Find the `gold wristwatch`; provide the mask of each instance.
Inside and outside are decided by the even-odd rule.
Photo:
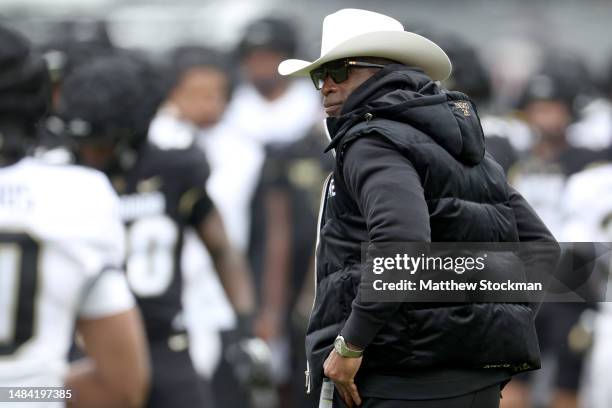
[[[342,357],[347,358],[357,358],[362,356],[363,352],[349,348],[343,336],[339,335],[334,342],[334,348],[337,353]]]

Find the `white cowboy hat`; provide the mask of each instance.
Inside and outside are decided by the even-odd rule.
[[[427,75],[434,80],[444,80],[450,75],[452,67],[449,58],[443,50],[433,42],[417,34],[404,31],[403,25],[398,21],[385,15],[365,10],[355,9],[343,9],[325,17],[322,30],[321,54],[319,58],[312,62],[294,59],[285,60],[279,64],[278,71],[280,75],[308,76],[311,71],[330,61],[350,57],[381,57],[393,60],[406,65],[418,67],[424,70]]]

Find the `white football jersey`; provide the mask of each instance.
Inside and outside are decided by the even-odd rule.
[[[575,174],[569,178],[566,189],[561,201],[563,205],[563,216],[565,220],[564,230],[561,240],[571,242],[612,242],[612,164],[606,164],[592,167]]]
[[[11,166],[0,168],[0,387],[27,386],[62,386],[67,369],[67,354],[72,342],[75,318],[99,318],[126,311],[135,305],[120,268],[124,254],[124,228],[118,214],[118,199],[106,177],[102,173],[79,166],[45,164],[29,157]],[[25,408],[28,404],[18,403],[18,407]],[[39,403],[36,407],[53,406]]]
[[[612,241],[612,164],[606,164],[592,167],[574,175],[569,180],[565,195],[563,199],[564,207],[564,215],[567,219],[563,237],[563,241],[582,242],[604,242],[608,243]],[[608,269],[607,288],[605,296],[605,302],[598,303],[598,308],[593,325],[593,343],[590,350],[589,363],[587,367],[589,381],[584,384],[584,406],[595,408],[606,408],[612,406],[612,390],[609,386],[609,371],[612,364],[612,344],[610,340],[612,332],[612,270]],[[604,262],[608,260],[607,256],[603,256],[599,259]]]

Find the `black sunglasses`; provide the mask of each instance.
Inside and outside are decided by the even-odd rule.
[[[328,74],[335,83],[339,84],[347,80],[349,76],[349,70],[352,68],[384,68],[384,65],[383,65],[351,60],[343,60],[333,61],[311,71],[310,76],[314,85],[317,90],[321,89]]]

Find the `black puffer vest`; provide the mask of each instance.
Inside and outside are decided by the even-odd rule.
[[[484,151],[484,139],[475,107],[465,95],[457,92],[445,92],[420,71],[397,65],[392,65],[377,73],[352,94],[344,108],[342,116],[328,119],[328,128],[332,141],[330,148],[336,148],[336,167],[325,188],[322,206],[317,253],[317,290],[306,341],[307,354],[315,388],[322,382],[322,365],[351,311],[351,303],[356,295],[360,279],[361,243],[369,241],[365,220],[346,188],[342,171],[344,156],[350,153],[350,144],[358,138],[373,135],[385,137],[412,163],[421,180],[429,212],[432,242],[518,242],[518,233],[503,171]],[[413,374],[421,369],[505,367],[515,372],[539,368],[539,352],[531,309],[523,304],[503,303],[455,304],[420,304],[404,303],[366,349],[360,375],[370,372],[388,375]]]

